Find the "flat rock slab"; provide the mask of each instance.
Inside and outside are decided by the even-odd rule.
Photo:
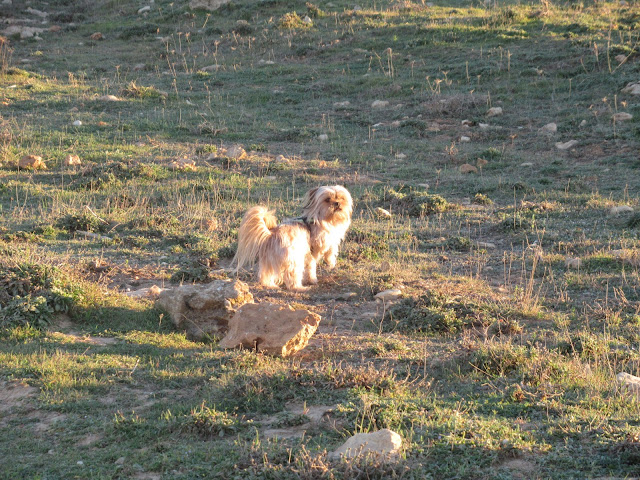
[[[201,340],[212,335],[220,335],[226,333],[230,321],[238,308],[245,304],[254,301],[247,284],[237,280],[216,280],[211,283],[203,285],[185,285],[160,292],[156,305],[166,310],[177,328],[185,330],[189,338],[196,340]]]
[[[319,315],[304,309],[296,310],[287,305],[265,304],[246,304],[239,309],[230,321],[228,334],[220,341],[219,346],[223,348],[235,348],[239,347],[255,349],[268,354],[285,357],[293,354],[305,348],[311,336],[315,333],[321,319]]]

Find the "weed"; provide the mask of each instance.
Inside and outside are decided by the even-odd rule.
[[[406,187],[401,187],[397,189],[391,188],[386,190],[384,196],[384,200],[387,200],[399,210],[406,213],[411,216],[418,217],[444,212],[451,208],[449,202],[439,195],[431,194]]]

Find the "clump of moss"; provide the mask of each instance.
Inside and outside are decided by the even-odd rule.
[[[402,211],[410,216],[419,217],[447,211],[451,208],[451,204],[442,196],[412,189],[408,187],[401,186],[396,188],[390,188],[385,191],[385,200],[390,201],[396,210]]]

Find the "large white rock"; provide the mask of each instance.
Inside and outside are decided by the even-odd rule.
[[[341,446],[333,452],[329,454],[329,458],[333,460],[344,458],[353,458],[365,455],[369,455],[387,457],[396,457],[402,445],[402,437],[397,433],[388,429],[383,429],[375,432],[357,434],[351,437]]]
[[[626,87],[622,89],[623,94],[624,93],[628,93],[632,95],[640,95],[640,82],[629,82]]]
[[[306,347],[310,338],[316,330],[321,320],[319,315],[304,309],[296,310],[288,305],[265,304],[246,304],[237,311],[229,323],[229,331],[219,344],[220,348],[235,348],[239,347],[250,348],[269,354],[285,357],[289,356]]]
[[[254,300],[247,284],[238,280],[216,280],[211,283],[203,285],[184,285],[160,292],[156,305],[166,310],[176,327],[186,331],[188,336],[193,339],[200,340],[209,336],[222,334],[227,331],[229,323],[239,307]]]

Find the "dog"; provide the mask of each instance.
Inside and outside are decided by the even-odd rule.
[[[351,195],[343,186],[318,186],[308,191],[303,198],[302,216],[286,220],[278,225],[277,220],[273,213],[263,206],[255,206],[248,210],[244,216],[238,231],[238,247],[233,261],[236,265],[236,273],[246,265],[254,264],[257,256],[259,282],[266,287],[277,287],[283,283],[289,290],[302,291],[309,289],[303,283],[317,284],[317,263],[324,259],[330,269],[335,267],[340,245],[350,225],[353,206]]]

